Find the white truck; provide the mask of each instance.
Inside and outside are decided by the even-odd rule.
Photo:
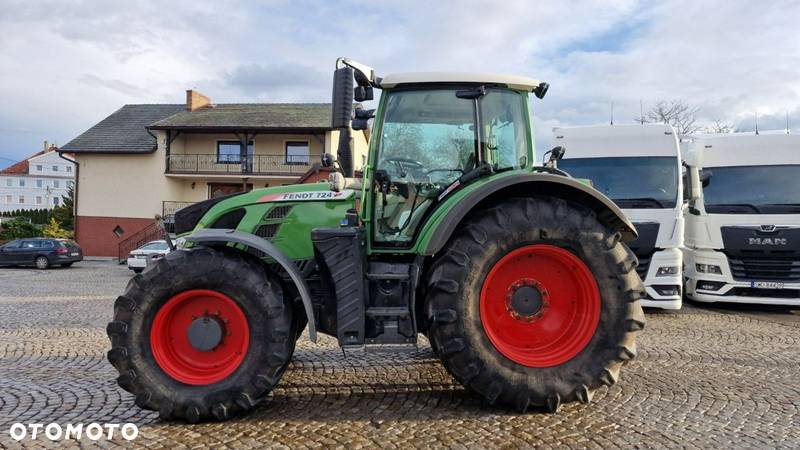
[[[595,188],[602,192],[621,207],[637,228],[640,238],[628,244],[639,260],[638,272],[644,283],[647,294],[641,301],[643,306],[674,310],[681,309],[683,280],[682,275],[683,257],[682,250],[684,233],[682,164],[678,137],[671,126],[662,124],[645,125],[554,128],[555,143],[567,150],[558,164],[558,168],[577,178],[590,179]]]
[[[753,134],[736,133],[693,136],[682,144],[688,172],[688,188],[692,198],[686,215],[685,270],[687,296],[695,301],[790,305],[800,305],[800,136],[785,134]]]

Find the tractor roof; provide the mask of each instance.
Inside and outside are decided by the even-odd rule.
[[[390,74],[382,78],[380,82],[380,88],[392,88],[404,84],[437,83],[481,83],[505,85],[510,88],[530,91],[539,86],[540,82],[535,79],[521,76],[497,74],[469,72],[416,72],[414,73],[406,73]]]

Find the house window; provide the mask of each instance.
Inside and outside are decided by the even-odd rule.
[[[217,141],[217,163],[222,164],[241,164],[240,145],[240,141]],[[250,140],[247,150],[247,156],[253,156],[253,142]]]
[[[5,199],[6,204],[11,204],[13,202],[12,197],[11,195],[7,195],[6,194]]]
[[[41,165],[36,165],[36,171],[41,172],[43,170],[43,166]]]
[[[25,179],[19,179],[19,183],[18,181],[19,187],[25,187]]]
[[[72,171],[72,166],[66,166],[66,171],[67,173],[71,173]]]
[[[18,202],[19,204],[23,204],[25,203],[25,199],[24,196],[20,195],[18,198]]]
[[[55,206],[59,206],[60,204],[60,197],[54,197],[53,200],[53,205]]]
[[[11,178],[7,178],[6,181],[6,186],[8,187],[12,187],[13,183],[13,179]]]
[[[43,181],[41,179],[37,179],[36,182],[36,187],[38,188],[42,188],[43,186]]]
[[[53,180],[53,187],[56,188],[60,188],[60,181],[58,180]]]
[[[52,166],[52,171],[57,172],[59,170],[59,166],[55,165]]]
[[[286,142],[285,155],[286,164],[298,164],[305,165],[309,164],[309,143],[306,141],[290,141]]]
[[[36,203],[37,205],[41,205],[42,203],[42,197],[40,196],[36,196]]]

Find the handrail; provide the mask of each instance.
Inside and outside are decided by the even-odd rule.
[[[167,173],[171,173],[246,174],[280,175],[293,174],[299,175],[305,173],[312,165],[310,156],[304,155],[248,155],[243,157],[239,155],[193,154],[172,154],[167,157],[168,161],[168,168]]]

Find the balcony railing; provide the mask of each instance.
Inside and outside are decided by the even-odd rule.
[[[172,154],[167,157],[167,173],[178,174],[242,174],[265,175],[301,175],[312,167],[310,156],[298,155],[294,156],[280,155],[250,155],[243,157],[236,155],[194,154]]]

